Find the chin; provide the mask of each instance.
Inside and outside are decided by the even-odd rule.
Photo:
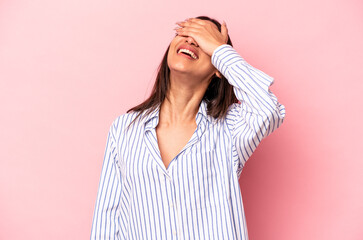
[[[177,61],[172,61],[168,62],[168,66],[171,72],[172,71],[183,72],[187,73],[192,71],[191,65],[184,61],[180,61],[181,60]]]
[[[170,71],[175,71],[189,73],[187,72],[191,72],[191,69],[182,64],[174,64],[173,66],[169,66]]]

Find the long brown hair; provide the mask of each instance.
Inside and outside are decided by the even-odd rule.
[[[228,83],[227,79],[223,76],[220,78],[214,75],[203,97],[207,104],[207,114],[213,116],[214,118],[221,119],[225,117],[229,106],[234,103],[238,102],[238,101],[233,91],[233,86]],[[158,68],[157,76],[151,94],[148,99],[136,106],[128,110],[127,113],[131,111],[138,112],[138,114],[134,120],[129,124],[131,125],[142,113],[146,111],[146,115],[156,109],[164,100],[166,96],[170,82],[170,70],[167,63],[167,58],[170,45],[169,45]],[[221,24],[217,20],[210,18],[206,16],[199,16],[198,19],[211,21],[217,26],[219,31],[221,31]],[[233,46],[230,37],[228,36],[227,44]]]

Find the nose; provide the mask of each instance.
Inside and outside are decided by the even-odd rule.
[[[187,37],[186,40],[190,45],[193,45],[198,46],[198,45],[195,40],[191,37]]]

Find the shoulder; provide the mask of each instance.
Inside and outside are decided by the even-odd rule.
[[[229,107],[226,114],[225,120],[227,121],[234,120],[239,114],[241,110],[241,104],[239,103],[232,103]]]
[[[113,120],[111,125],[110,128],[110,132],[114,135],[115,139],[118,139],[120,135],[126,134],[124,133],[131,130],[130,129],[141,126],[143,124],[144,120],[144,115],[146,114],[142,113],[138,118],[139,112],[128,112],[130,113],[125,113],[118,116]]]
[[[241,117],[241,103],[232,103],[229,107],[225,116],[224,121],[225,122],[227,126],[229,131],[232,133],[234,132],[236,126],[235,126],[237,122],[236,123],[237,119],[241,124],[243,121],[243,120]]]

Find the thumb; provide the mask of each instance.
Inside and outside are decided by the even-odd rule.
[[[223,21],[223,24],[221,26],[221,33],[224,37],[225,41],[226,44],[228,40],[228,31],[225,21]]]

